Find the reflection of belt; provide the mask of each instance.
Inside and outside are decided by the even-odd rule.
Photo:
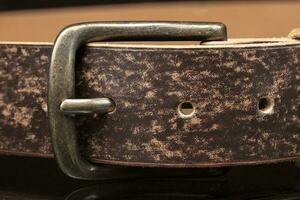
[[[300,152],[300,87],[300,51],[299,32],[296,28],[290,38],[246,40],[237,40],[205,42],[201,45],[157,46],[109,45],[93,44],[84,49],[77,51],[76,74],[74,76],[75,56],[76,49],[92,39],[109,41],[140,40],[226,40],[226,30],[224,25],[216,23],[124,22],[122,23],[93,23],[70,26],[60,33],[53,47],[49,44],[0,44],[0,152],[6,154],[52,157],[52,152],[47,115],[48,110],[54,150],[59,165],[70,176],[86,179],[93,179],[117,177],[124,172],[129,177],[137,175],[140,168],[122,167],[116,165],[152,167],[209,167],[267,163],[296,159]],[[82,159],[80,155],[94,162],[99,164],[92,164]],[[96,113],[89,115],[74,115],[79,113]],[[48,72],[48,107],[47,104],[47,80]],[[75,94],[75,76],[76,78],[76,97]]]

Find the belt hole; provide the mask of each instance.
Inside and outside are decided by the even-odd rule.
[[[195,112],[195,107],[192,102],[186,101],[188,102],[183,102],[179,104],[178,108],[178,112],[180,116],[184,118],[188,118],[193,116]]]
[[[272,98],[268,97],[264,97],[260,98],[260,99],[258,103],[258,108],[259,112],[260,112],[264,114],[269,114],[273,113],[274,105],[274,100]]]

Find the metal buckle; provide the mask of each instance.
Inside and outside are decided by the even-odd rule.
[[[55,42],[53,49],[49,73],[48,88],[48,110],[53,147],[56,159],[63,172],[72,177],[82,179],[103,179],[138,176],[141,172],[137,169],[133,170],[129,167],[120,167],[104,165],[95,165],[83,159],[79,153],[75,125],[72,116],[66,114],[102,112],[109,112],[113,110],[115,105],[109,98],[87,99],[75,99],[75,55],[78,48],[92,41],[134,41],[138,40],[147,41],[168,41],[173,40],[196,41],[227,40],[226,26],[221,23],[183,22],[96,22],[94,23],[88,23],[78,24],[66,27],[58,36]]]

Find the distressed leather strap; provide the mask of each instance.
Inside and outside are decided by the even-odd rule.
[[[116,102],[117,108],[114,113],[103,115],[77,116],[76,121],[82,155],[93,162],[123,165],[146,166],[187,167],[222,166],[276,162],[284,160],[291,160],[300,156],[300,43],[289,38],[289,42],[240,44],[222,43],[213,43],[201,46],[169,47],[105,46],[93,45],[83,49],[77,54],[77,98],[108,97]],[[0,44],[0,153],[5,154],[49,157],[53,157],[47,115],[47,76],[52,47],[48,44]],[[178,114],[178,105],[185,101],[192,102],[195,108],[195,114],[191,117],[184,118]],[[259,103],[261,99],[272,103],[270,110],[259,110]]]

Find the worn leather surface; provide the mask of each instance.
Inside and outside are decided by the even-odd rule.
[[[197,167],[263,163],[294,159],[300,155],[300,45],[295,45],[224,48],[178,48],[106,47],[96,46],[83,49],[78,53],[76,78],[78,98],[99,97],[110,97],[116,102],[117,108],[114,113],[105,115],[81,116],[76,117],[82,155],[94,162],[126,165],[180,167]],[[51,142],[47,118],[47,74],[51,53],[51,45],[0,44],[0,153],[48,157],[52,156]],[[192,101],[197,109],[193,118],[181,118],[177,111],[178,104],[185,101]],[[269,114],[264,114],[258,111],[258,101],[263,97],[274,99],[274,111]]]

